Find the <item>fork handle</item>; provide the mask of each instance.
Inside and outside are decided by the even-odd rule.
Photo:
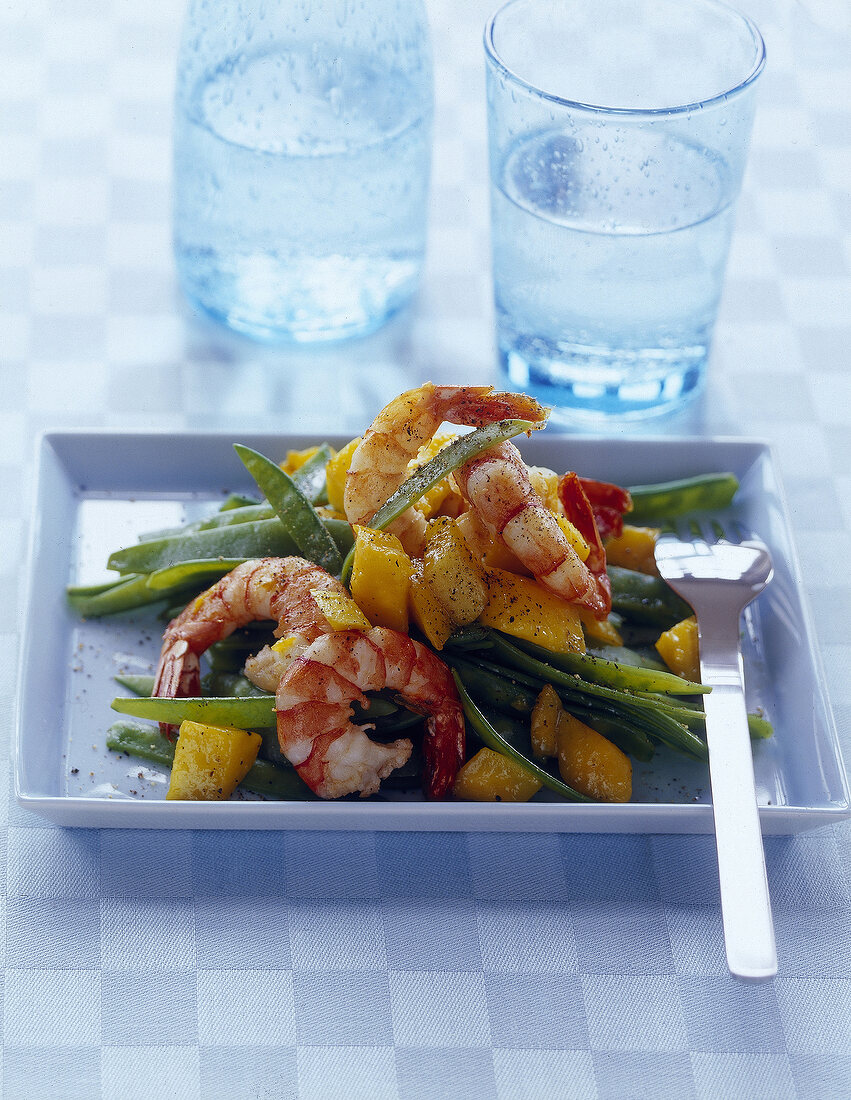
[[[737,614],[732,616],[733,632],[714,622],[712,630],[700,635],[701,679],[713,689],[704,697],[723,924],[728,964],[732,976],[748,981],[762,981],[776,976],[777,958],[763,846],[756,796],[752,753],[748,728]]]

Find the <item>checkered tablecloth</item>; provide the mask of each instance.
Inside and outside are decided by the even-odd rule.
[[[744,988],[727,977],[721,938],[713,842],[709,837],[457,834],[225,833],[60,829],[19,809],[11,796],[0,798],[3,1095],[8,1098],[436,1098],[700,1098],[704,1100],[840,1100],[851,1095],[851,825],[766,842],[782,969],[774,984]],[[0,591],[0,773],[8,777],[35,431],[51,427],[357,431],[390,396],[421,381],[493,380],[481,31],[491,3],[430,2],[437,71],[437,125],[428,272],[417,307],[377,336],[337,351],[292,352],[253,346],[191,315],[176,290],[169,227],[171,89],[181,11],[170,0],[13,0],[0,6]],[[748,7],[765,32],[769,54],[706,397],[684,415],[645,430],[742,434],[770,439],[780,461],[828,684],[846,756],[851,759],[851,593],[847,550],[851,533],[851,278],[851,18],[843,0],[763,0]]]

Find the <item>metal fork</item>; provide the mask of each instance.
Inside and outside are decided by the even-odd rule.
[[[698,622],[701,680],[713,689],[704,699],[724,934],[729,970],[733,976],[750,982],[771,979],[777,973],[777,958],[762,840],[756,799],[753,763],[747,720],[739,629],[740,612],[763,590],[774,574],[768,547],[754,536],[735,542],[693,526],[698,535],[686,539],[664,532],[657,541],[656,560],[661,576],[694,608]]]

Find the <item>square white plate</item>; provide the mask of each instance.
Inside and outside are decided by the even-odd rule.
[[[643,832],[712,832],[708,769],[662,749],[649,765],[635,764],[633,802],[623,805],[539,801],[525,804],[430,803],[401,794],[365,801],[292,803],[239,799],[223,803],[164,802],[167,778],[156,768],[108,752],[104,732],[116,717],[109,704],[113,696],[126,693],[111,678],[119,672],[152,672],[158,655],[161,625],[151,613],[84,621],[68,609],[64,594],[66,584],[106,580],[105,559],[111,550],[135,541],[139,534],[212,512],[228,490],[253,488],[226,434],[79,432],[51,432],[40,439],[17,719],[16,790],[20,804],[64,825],[108,827],[379,829]],[[735,514],[770,544],[777,574],[745,623],[745,658],[750,708],[761,706],[775,726],[775,738],[754,744],[760,816],[765,833],[788,833],[827,824],[850,815],[848,791],[790,536],[786,508],[769,449],[762,442],[730,439],[601,440],[551,434],[520,442],[527,461],[626,485],[657,482],[711,471],[734,471],[741,481]],[[245,435],[238,440],[274,458],[317,441],[315,437]]]

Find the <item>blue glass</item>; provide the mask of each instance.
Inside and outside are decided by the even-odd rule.
[[[187,14],[179,59],[174,132],[174,242],[179,279],[189,300],[228,325],[256,337],[304,342],[331,340],[373,331],[408,301],[416,289],[424,257],[433,105],[432,65],[427,20],[421,0],[352,0],[245,3],[240,0],[192,0]]]
[[[764,63],[764,47],[757,28],[743,16],[715,0],[647,0],[511,0],[490,20],[486,32],[494,289],[500,362],[511,383],[556,406],[555,419],[605,422],[607,418],[636,418],[670,409],[697,393],[703,381],[722,285],[753,118],[755,84]]]

